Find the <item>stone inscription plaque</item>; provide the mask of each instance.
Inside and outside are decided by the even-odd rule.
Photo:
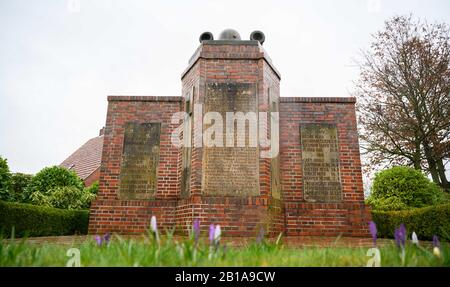
[[[136,123],[132,122],[125,125],[124,139],[120,178],[119,197],[122,199],[151,199],[157,188],[157,174],[159,159],[160,141],[161,123]]]
[[[271,166],[270,164],[271,172],[271,189],[272,197],[276,199],[281,199],[280,174],[280,165],[279,152],[276,157],[271,158]],[[272,120],[271,120],[274,115],[271,113],[279,113],[279,103],[278,99],[275,94],[273,87],[270,87],[268,90],[269,97],[270,115],[269,122],[270,120],[271,134],[271,146],[273,149],[275,145],[279,145],[279,127],[278,129],[278,133],[274,133],[275,135],[273,138],[272,129]]]
[[[229,112],[235,113],[240,112],[245,113],[252,112],[258,115],[257,111],[256,84],[246,83],[208,83],[206,89],[206,94],[204,108],[204,113],[211,112],[217,112],[223,117],[223,147],[213,146],[203,146],[203,193],[208,195],[229,196],[254,196],[259,195],[259,150],[257,145],[251,145],[250,126],[247,120],[245,124],[245,134],[238,133],[237,124],[236,120],[233,136],[234,140],[234,146],[228,146],[226,140],[226,113]],[[239,146],[238,144],[238,138],[245,140],[245,146]],[[204,124],[204,130],[212,126]],[[257,132],[251,135],[257,138]]]
[[[303,124],[300,128],[300,135],[302,154],[303,186],[304,199],[309,202],[337,202],[342,200],[341,186],[339,164],[338,141],[337,125],[327,124]]]

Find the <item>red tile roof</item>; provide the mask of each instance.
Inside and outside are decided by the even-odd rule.
[[[59,165],[71,170],[74,170],[81,179],[84,180],[89,177],[92,173],[100,167],[103,143],[103,135],[96,137],[89,140],[71,155]]]

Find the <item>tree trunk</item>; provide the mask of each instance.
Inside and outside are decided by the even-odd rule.
[[[437,161],[437,166],[442,187],[448,191],[450,191],[450,185],[446,177],[444,164],[442,159],[441,159]]]
[[[417,141],[416,139],[415,146],[415,152],[413,156],[413,159],[414,169],[418,170],[422,170],[421,163],[421,150],[420,141]],[[417,140],[417,136],[416,134],[416,138]]]
[[[427,141],[425,139],[422,144],[423,144],[425,155],[426,158],[428,163],[430,173],[432,177],[433,182],[434,182],[439,185],[441,185],[441,184],[438,171],[436,162],[434,158],[433,157],[432,150]]]

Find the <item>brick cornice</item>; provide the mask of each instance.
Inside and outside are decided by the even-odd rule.
[[[280,102],[285,103],[352,103],[356,103],[356,98],[354,97],[280,97]]]
[[[122,96],[113,95],[108,96],[108,102],[114,101],[118,101],[145,102],[181,102],[183,97],[179,96],[126,96],[120,95]]]
[[[258,41],[204,41],[197,49],[193,56],[190,58],[188,67],[184,71],[181,76],[182,80],[192,68],[200,59],[211,60],[264,60],[274,72],[279,79],[281,79],[281,74],[274,66],[270,57]]]

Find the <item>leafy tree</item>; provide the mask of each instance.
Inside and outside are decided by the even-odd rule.
[[[11,191],[10,193],[11,185],[11,175],[8,164],[7,165],[7,160],[3,158],[0,155],[0,200],[10,201],[11,199]]]
[[[98,188],[98,183],[94,184],[90,187],[85,188],[81,179],[74,172],[58,166],[52,166],[43,169],[32,178],[24,193],[25,200],[35,205],[45,206],[63,209],[88,209],[92,200],[96,197],[96,191]]]
[[[17,202],[21,202],[23,198],[23,193],[26,188],[30,183],[33,177],[33,175],[20,173],[13,173],[11,177],[11,193],[13,201]]]
[[[92,201],[96,196],[85,189],[81,190],[74,187],[69,187],[58,187],[51,191],[49,198],[48,196],[48,201],[52,207],[64,209],[88,209],[90,205],[91,199]]]
[[[426,176],[419,171],[410,167],[398,166],[376,173],[368,203],[372,205],[373,209],[380,210],[400,210],[414,208],[418,208],[442,203],[445,199],[444,193],[440,189],[435,183],[430,181]]]
[[[31,202],[35,205],[51,207],[63,209],[75,210],[78,209],[88,209],[92,200],[97,196],[86,189],[79,189],[75,187],[71,186],[62,186],[60,187],[56,187],[49,191],[48,195],[45,195],[39,191],[35,192],[31,195]]]
[[[73,187],[79,190],[83,190],[84,184],[74,171],[71,171],[65,168],[57,166],[47,167],[38,172],[32,179],[30,183],[27,187],[24,192],[24,202],[32,202],[33,194],[38,193],[37,195],[34,195],[34,201],[41,196],[50,196],[53,191],[57,188],[62,187]]]
[[[403,16],[386,21],[384,30],[375,34],[370,49],[363,52],[363,60],[360,64],[361,74],[357,83],[358,111],[363,150],[370,155],[370,166],[376,166],[383,164],[388,166],[407,165],[430,173],[434,182],[446,188],[450,188],[445,172],[445,164],[450,157],[450,43],[448,25],[439,23],[431,24]]]

